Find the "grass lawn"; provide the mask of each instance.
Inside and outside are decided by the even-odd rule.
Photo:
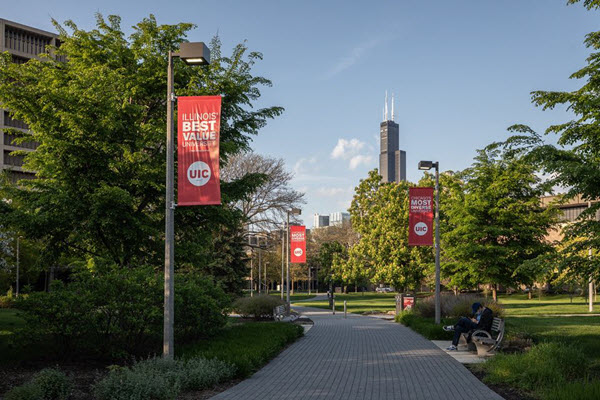
[[[348,312],[357,313],[361,314],[362,313],[375,311],[380,312],[385,312],[395,310],[395,297],[396,293],[376,293],[368,292],[364,293],[335,294],[336,308],[338,310],[343,310],[343,303],[345,299],[347,302],[347,308]],[[322,301],[308,301],[300,303],[303,306],[329,309],[328,300]]]
[[[539,299],[535,294],[531,300],[524,294],[514,294],[510,295],[499,295],[499,302],[504,306],[507,316],[541,315],[564,314],[589,314],[587,300],[580,296],[574,296],[571,301],[568,295],[544,295]],[[596,304],[594,313],[600,313],[600,305]]]
[[[316,294],[314,293],[308,294],[308,292],[300,292],[296,291],[294,294],[290,294],[290,301],[292,302],[300,300],[304,300],[312,298],[316,296]],[[280,292],[270,292],[269,294],[273,296],[280,297]],[[286,297],[286,293],[284,293],[284,300]]]

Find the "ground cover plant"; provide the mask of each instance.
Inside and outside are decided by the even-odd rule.
[[[114,367],[105,378],[94,386],[94,395],[99,400],[168,400],[175,399],[182,392],[206,389],[232,378],[235,374],[235,367],[228,363],[215,359],[207,359],[200,357],[196,357],[183,360],[168,360],[156,357],[138,362],[130,367]]]
[[[36,373],[30,381],[24,384],[11,389],[5,396],[5,400],[67,400],[71,394],[72,388],[72,383],[63,372],[56,369],[47,368]]]
[[[279,353],[283,348],[303,335],[303,328],[297,325],[281,322],[249,322],[251,323],[236,324],[226,328],[217,336],[205,341],[201,341],[176,348],[177,354],[184,358],[203,357],[209,359],[215,358],[234,365],[236,369],[236,376],[241,378],[247,377]]]

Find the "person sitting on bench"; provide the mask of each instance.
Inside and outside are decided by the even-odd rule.
[[[472,304],[472,311],[475,317],[471,318],[461,317],[455,326],[450,325],[442,327],[446,331],[454,331],[454,337],[451,345],[445,350],[453,351],[457,350],[457,347],[461,334],[465,333],[469,333],[468,342],[470,339],[470,333],[475,330],[483,330],[489,332],[491,331],[493,320],[493,314],[492,310],[484,306],[480,303],[477,302]]]

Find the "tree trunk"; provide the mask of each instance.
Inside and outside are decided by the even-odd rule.
[[[359,292],[358,291],[358,287],[356,283],[355,283],[354,287],[355,285],[355,293]]]
[[[453,291],[455,296],[458,296],[458,289],[455,285],[455,287],[453,287]]]
[[[532,289],[531,287],[528,293],[528,299],[531,300],[532,298]]]
[[[492,286],[492,291],[493,301],[496,302],[497,302],[497,285],[495,284],[493,285]]]

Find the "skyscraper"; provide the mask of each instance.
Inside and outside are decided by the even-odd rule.
[[[388,117],[388,100],[386,91],[385,103],[383,115],[383,121],[380,125],[380,159],[379,172],[382,177],[382,182],[398,182],[406,180],[406,152],[399,149],[399,126],[394,120],[394,98],[392,94],[391,120]]]

